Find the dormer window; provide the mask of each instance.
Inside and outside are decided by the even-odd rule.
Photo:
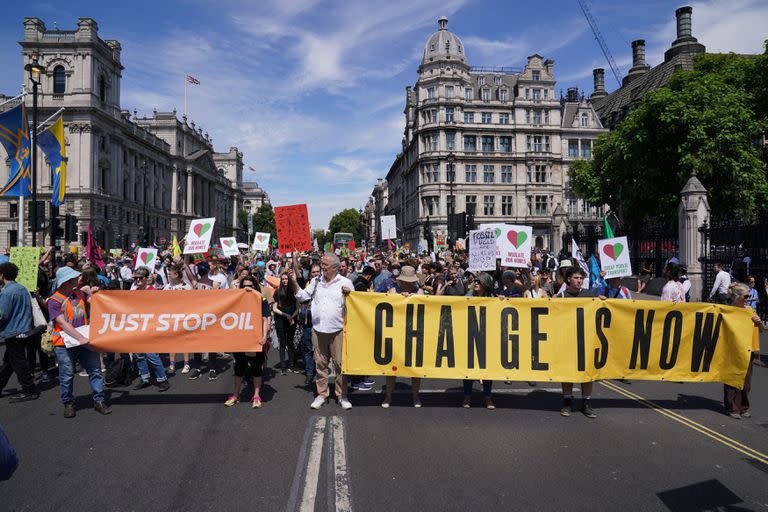
[[[481,91],[481,99],[484,101],[490,101],[491,97],[491,93],[489,88],[483,88]]]
[[[478,85],[484,85],[485,83],[485,77],[483,76],[479,76],[477,80],[478,81]]]
[[[589,123],[588,122],[588,114],[586,113],[582,113],[581,116],[581,127],[587,127]]]
[[[494,82],[497,86],[502,84],[502,78],[500,76],[496,76],[494,79]]]
[[[532,73],[532,80],[534,81],[538,81],[541,79],[541,75],[539,70],[533,70]]]
[[[431,44],[430,45],[430,51],[432,51],[432,53],[435,49],[435,44],[433,43]]]
[[[457,45],[458,53],[461,54],[462,52],[462,50],[461,45]]]
[[[446,52],[449,52],[450,50],[450,40],[446,40],[445,46]]]

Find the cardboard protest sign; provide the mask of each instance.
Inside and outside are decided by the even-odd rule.
[[[484,223],[479,225],[479,230],[484,230],[489,229],[493,231],[496,239],[496,258],[501,258],[501,244],[502,246],[501,238],[506,232],[509,226],[503,223]]]
[[[122,253],[122,249],[110,249],[109,253],[111,257],[116,259],[121,257]]]
[[[496,269],[496,237],[494,231],[489,229],[475,230],[470,231],[469,264],[469,270],[476,271],[492,271]]]
[[[253,244],[252,246],[253,250],[260,251],[266,251],[269,249],[270,233],[256,232],[254,238]]]
[[[618,237],[600,240],[598,242],[598,248],[601,266],[602,270],[606,272],[605,279],[611,278],[631,276],[632,273],[627,236],[622,237]]]
[[[300,204],[296,205],[284,206],[274,208],[278,245],[280,252],[290,252],[294,250],[303,251],[310,251],[312,247],[310,233],[309,219],[306,204]]]
[[[10,247],[10,257],[9,261],[17,266],[19,270],[16,282],[22,285],[30,291],[35,291],[37,288],[37,283],[39,267],[39,262],[41,251],[41,247]]]
[[[446,249],[448,246],[447,241],[447,237],[445,233],[438,232],[435,237],[435,247],[438,249]]]
[[[228,257],[231,256],[239,256],[239,250],[237,242],[234,237],[221,237],[220,239],[221,249],[224,255]]]
[[[190,254],[205,253],[209,248],[214,226],[216,219],[214,218],[194,219],[190,225],[189,230],[186,236],[186,243],[183,254]]]
[[[152,273],[155,269],[155,266],[158,252],[156,248],[140,248],[138,251],[135,263],[135,269],[142,267],[147,267]]]
[[[396,215],[386,215],[381,217],[381,240],[395,239],[397,238],[396,229]]]
[[[502,266],[523,268],[527,268],[531,257],[532,233],[532,227],[528,226],[508,225],[506,229],[498,239],[500,241],[501,261]]]

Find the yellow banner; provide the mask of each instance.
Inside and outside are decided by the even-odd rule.
[[[355,375],[392,375],[428,378],[571,382],[583,382],[617,378],[698,382],[721,382],[741,388],[749,362],[753,325],[748,310],[710,304],[626,300],[572,299],[508,299],[417,295],[406,298],[401,295],[353,292],[347,297],[343,365],[343,373]]]

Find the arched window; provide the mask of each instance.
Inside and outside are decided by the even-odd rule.
[[[54,68],[53,73],[53,94],[64,94],[66,89],[66,79],[65,70],[63,66],[59,65]]]
[[[106,86],[105,79],[104,75],[100,75],[98,80],[99,96],[100,100],[102,101],[106,101]]]

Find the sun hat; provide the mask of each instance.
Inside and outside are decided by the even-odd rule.
[[[66,282],[79,277],[82,273],[70,267],[65,266],[58,269],[56,273],[56,287],[57,289],[63,285]]]
[[[565,260],[561,260],[560,264],[560,268],[572,267],[573,265],[571,261],[567,259],[563,259]]]
[[[408,282],[418,282],[418,278],[415,271],[414,267],[407,265],[400,268],[400,273],[397,277],[397,281]]]
[[[477,275],[476,280],[479,284],[489,292],[493,290],[493,279],[488,273],[482,272]]]

